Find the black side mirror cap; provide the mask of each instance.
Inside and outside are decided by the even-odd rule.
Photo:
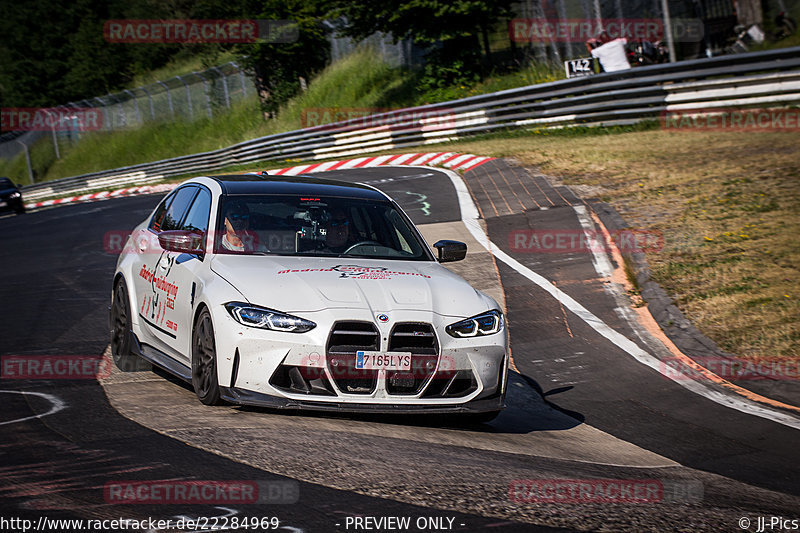
[[[464,242],[449,240],[439,240],[433,245],[438,251],[438,261],[441,263],[459,261],[465,258],[467,251],[467,246]]]

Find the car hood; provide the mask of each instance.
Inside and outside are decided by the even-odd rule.
[[[497,306],[494,300],[473,288],[463,279],[435,262],[393,261],[338,258],[299,258],[295,257],[216,255],[211,262],[210,269],[230,283],[245,296],[250,303],[289,313],[308,312],[334,308],[361,308],[376,313],[394,310],[416,310],[433,312],[442,315],[458,317],[472,316]]]

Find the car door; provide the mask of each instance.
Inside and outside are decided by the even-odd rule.
[[[198,243],[201,243],[194,253],[167,252],[158,265],[164,280],[162,292],[165,296],[164,329],[172,334],[165,337],[165,341],[170,345],[179,360],[190,367],[191,362],[191,341],[194,313],[194,305],[199,287],[199,270],[204,267],[206,238],[208,231],[212,199],[210,191],[203,186],[199,186],[191,204],[177,229],[199,234]]]
[[[167,318],[167,312],[171,311],[177,294],[173,288],[171,269],[175,255],[161,248],[158,242],[158,234],[164,231],[179,229],[199,189],[195,184],[180,187],[171,193],[157,208],[143,236],[137,236],[138,246],[136,250],[138,262],[134,266],[134,283],[142,341],[175,357],[174,349],[176,336],[174,318]]]

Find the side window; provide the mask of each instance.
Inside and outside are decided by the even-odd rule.
[[[184,187],[178,190],[173,200],[167,209],[160,227],[160,231],[167,231],[180,229],[181,222],[188,209],[191,202],[197,191],[197,187],[189,186],[191,187]]]
[[[198,233],[206,233],[208,228],[211,203],[211,195],[208,190],[201,188],[195,198],[181,227],[181,229]]]
[[[154,213],[150,223],[148,227],[151,231],[157,232],[161,231],[161,226],[163,222],[167,209],[175,197],[175,193],[171,193],[161,202]]]

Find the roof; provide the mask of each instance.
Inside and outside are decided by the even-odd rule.
[[[305,175],[293,176],[267,176],[252,174],[244,174],[240,175],[231,175],[209,176],[218,182],[224,195],[242,195],[265,194],[283,195],[288,194],[329,196],[381,200],[387,199],[384,194],[371,187],[365,185],[335,180],[321,179]]]

